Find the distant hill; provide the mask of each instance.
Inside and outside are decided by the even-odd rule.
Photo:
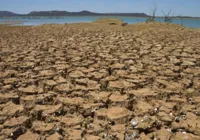
[[[0,11],[0,15],[1,17],[4,16],[17,16],[20,15],[9,11]]]
[[[78,12],[74,12],[62,11],[53,10],[51,11],[33,11],[27,14],[19,14],[8,11],[0,11],[0,17],[4,17],[19,16],[123,16],[140,17],[148,17],[150,16],[144,13],[98,13],[87,11],[86,10]],[[181,16],[174,16],[174,18],[197,18],[199,19],[200,17]],[[163,16],[159,16],[157,17],[161,17]]]
[[[75,12],[59,11],[34,11],[29,13],[28,16],[132,16],[144,17],[148,16],[144,13],[96,13],[88,11],[83,10],[85,11]]]
[[[149,16],[144,13],[96,13],[84,10],[85,11],[75,12],[59,11],[53,10],[55,11],[33,11],[27,14],[24,14],[22,15],[7,11],[0,11],[0,15],[1,17],[12,16],[131,16],[141,17],[145,17]]]

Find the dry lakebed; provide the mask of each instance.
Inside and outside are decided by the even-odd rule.
[[[62,25],[54,24],[34,26],[0,26],[0,140],[113,140],[200,140],[200,30],[196,29],[190,29],[179,25],[160,23],[141,23],[133,25],[123,25],[118,21],[105,21],[89,23],[64,24]]]

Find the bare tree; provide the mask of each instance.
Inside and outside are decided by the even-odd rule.
[[[156,6],[155,4],[153,9],[151,9],[151,14],[147,20],[146,19],[147,23],[150,22],[154,22],[155,20],[157,9],[157,4]]]
[[[170,17],[171,12],[171,8],[170,10],[166,15],[162,10],[162,12],[164,16],[164,22],[169,23],[171,23],[174,17],[175,18],[179,18],[181,22],[181,25],[183,25],[183,20],[182,22],[181,14],[177,16],[173,16],[175,15],[173,13]]]
[[[181,16],[183,15],[181,14],[178,16],[177,16],[180,20],[181,21],[181,25],[183,25],[183,21]]]
[[[172,16],[170,16],[171,12],[171,8],[170,10],[166,15],[162,10],[162,12],[164,16],[164,22],[171,23],[173,18],[173,14]]]
[[[183,21],[180,15],[181,26],[182,25],[183,27]]]

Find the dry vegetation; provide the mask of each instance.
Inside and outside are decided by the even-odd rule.
[[[94,23],[56,25],[56,24],[31,27],[16,27],[0,26],[0,35],[0,139],[16,139],[20,140],[31,139],[42,139],[53,140],[64,139],[79,140],[83,139],[90,140],[107,139],[131,140],[136,139],[147,140],[151,139],[164,140],[180,140],[185,139],[200,140],[200,134],[200,32],[195,30],[172,24],[156,23],[129,25],[123,27],[119,25],[109,25],[107,22],[103,23],[96,22]]]

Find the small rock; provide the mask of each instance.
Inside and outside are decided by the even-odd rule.
[[[133,119],[131,120],[131,124],[133,127],[137,127],[138,123],[139,123],[137,119]]]

